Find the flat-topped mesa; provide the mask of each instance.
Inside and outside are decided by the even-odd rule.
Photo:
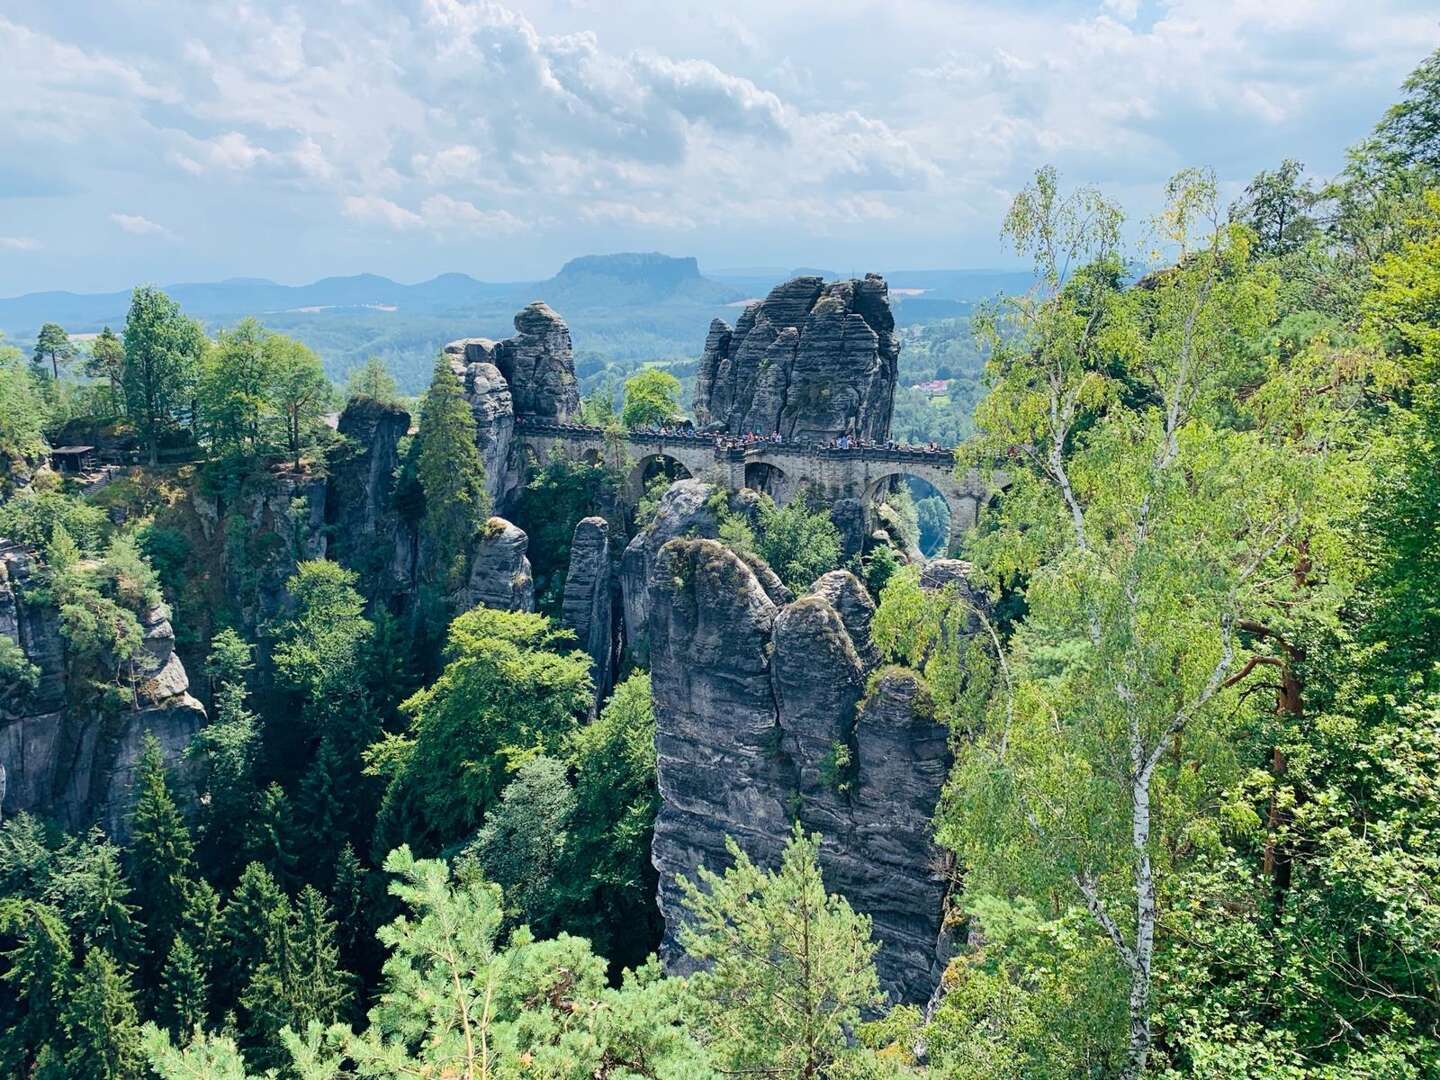
[[[786,440],[822,443],[846,434],[878,442],[888,438],[893,408],[899,350],[885,280],[872,273],[864,278],[825,283],[819,276],[798,277],[774,287],[766,299],[747,307],[733,329],[721,320],[713,320],[707,336],[697,378],[694,407],[697,424],[708,430],[734,434],[779,432]]]

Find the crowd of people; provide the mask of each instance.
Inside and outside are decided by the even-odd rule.
[[[748,449],[768,445],[775,446],[786,445],[813,452],[823,451],[874,450],[911,453],[947,454],[950,449],[932,441],[922,445],[905,444],[892,439],[882,440],[870,440],[854,435],[844,434],[822,442],[801,442],[786,439],[779,431],[767,433],[755,431],[739,434],[720,433],[700,431],[690,422],[675,424],[637,426],[629,431],[632,436],[648,436],[660,439],[672,438],[711,439],[716,447],[723,450]],[[583,429],[583,424],[559,425],[553,426]]]

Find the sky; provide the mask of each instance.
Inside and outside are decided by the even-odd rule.
[[[1292,156],[1326,176],[1396,97],[1399,83],[1440,41],[1440,14],[1431,0],[702,0],[336,0],[308,4],[190,0],[0,0],[0,296],[52,289],[92,291],[250,275],[294,284],[333,274],[373,272],[412,282],[454,270],[492,281],[543,279],[576,254],[653,250],[699,257],[702,269],[819,266],[840,271],[1015,266],[998,229],[1009,200],[1039,166],[1055,164],[1065,184],[1097,184],[1140,221],[1157,210],[1166,178],[1185,166],[1209,166],[1231,196],[1257,171]]]

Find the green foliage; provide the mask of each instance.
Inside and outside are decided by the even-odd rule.
[[[288,900],[270,873],[261,863],[250,863],[241,874],[235,889],[224,906],[221,917],[221,944],[217,954],[215,969],[216,1006],[219,1011],[234,1008],[260,968],[272,954],[276,943],[290,917]]]
[[[1435,50],[1404,80],[1402,100],[1391,107],[1377,128],[1377,135],[1388,159],[1404,167],[1418,166],[1430,170],[1440,169],[1440,50]]]
[[[701,868],[697,883],[682,880],[690,920],[681,931],[681,942],[690,958],[708,966],[691,977],[689,989],[694,1011],[692,1029],[713,1052],[725,1072],[764,1072],[788,1076],[830,1075],[838,1060],[851,1054],[848,1035],[866,1010],[877,1008],[883,1000],[874,970],[870,918],[855,914],[843,898],[826,893],[818,865],[819,837],[806,835],[797,825],[776,872],[758,869],[731,839],[726,846],[734,865],[721,876]]]
[[[311,886],[304,887],[288,920],[279,924],[266,958],[259,964],[241,1000],[250,1017],[250,1037],[258,1050],[251,1057],[262,1065],[281,1065],[286,1056],[280,1044],[280,1033],[287,1028],[301,1032],[312,1024],[330,1025],[342,1017],[349,998],[346,975],[339,970],[334,924],[324,898]]]
[[[526,923],[541,934],[554,933],[564,904],[566,866],[563,855],[568,844],[567,830],[577,806],[564,763],[542,754],[525,759],[503,792],[499,803],[486,816],[484,825],[464,850],[464,857],[473,860],[482,876],[500,887],[507,916]]]
[[[534,752],[559,753],[577,721],[586,712],[592,692],[588,656],[572,649],[573,634],[556,628],[542,615],[477,608],[458,616],[450,626],[446,667],[437,680],[401,705],[411,724],[404,737],[390,736],[370,750],[371,767],[387,777],[386,814],[401,834],[435,844],[452,843],[470,833],[500,796],[508,771]]]
[[[395,877],[390,889],[410,912],[381,930],[380,939],[392,952],[385,966],[384,986],[362,1035],[338,1034],[345,1053],[365,1075],[411,1074],[477,1078],[525,1071],[577,1080],[596,1074],[708,1076],[704,1058],[680,1026],[679,987],[650,968],[628,978],[619,990],[606,986],[604,962],[581,940],[563,935],[552,941],[536,941],[526,930],[517,931],[502,950],[496,940],[502,919],[499,889],[480,881],[455,884],[443,862],[415,860],[406,847],[389,855],[384,868]]]
[[[766,561],[786,585],[798,594],[808,590],[817,578],[838,566],[840,559],[840,534],[823,505],[812,508],[804,497],[797,497],[783,507],[776,507],[771,500],[761,497],[755,552]]]
[[[668,424],[681,416],[680,402],[681,388],[679,380],[669,372],[658,368],[646,368],[625,380],[621,422],[627,428],[653,427]]]
[[[205,337],[198,323],[182,314],[177,303],[152,285],[135,288],[124,331],[125,360],[122,384],[128,415],[148,450],[150,463],[156,464],[161,438],[190,410],[199,372],[200,359],[205,347]]]
[[[44,550],[50,545],[57,526],[62,526],[74,542],[85,552],[99,549],[108,524],[104,511],[64,492],[56,483],[38,480],[0,505],[0,536]]]
[[[54,323],[45,323],[39,331],[32,360],[38,367],[48,360],[52,369],[52,378],[58,381],[60,365],[67,362],[75,355],[76,349],[64,328]]]
[[[287,586],[292,602],[291,614],[275,629],[274,662],[279,683],[299,696],[307,720],[318,733],[355,706],[356,698],[363,694],[365,648],[374,630],[364,613],[365,602],[356,588],[357,574],[325,559],[300,562]]]
[[[64,1062],[70,1075],[105,1080],[142,1080],[144,1070],[139,1044],[139,1021],[134,992],[127,975],[103,949],[96,948],[89,951],[67,1000],[62,1020],[70,1043]]]
[[[618,503],[619,479],[614,470],[601,463],[575,460],[557,455],[536,469],[519,499],[514,516],[516,524],[526,532],[529,539],[527,554],[531,564],[539,610],[554,617],[559,616],[575,527],[584,517],[597,515],[611,517]],[[616,542],[616,533],[612,532],[612,544]]]
[[[0,341],[0,460],[36,457],[46,449],[43,430],[48,420],[48,408],[33,374],[19,358]]]
[[[104,380],[108,385],[110,412],[117,413],[122,409],[124,403],[121,389],[124,373],[125,354],[122,340],[106,325],[91,343],[85,359],[85,374],[91,378]]]
[[[288,450],[298,468],[301,449],[314,439],[333,392],[316,355],[294,339],[267,331],[252,317],[220,333],[214,346],[205,351],[200,373],[198,397],[201,423],[217,450],[247,460],[281,449]]]
[[[22,1076],[41,1055],[63,1053],[68,1040],[62,1013],[71,978],[72,947],[59,913],[39,902],[16,899],[13,894],[0,901],[0,931],[9,947],[4,954],[3,980],[8,990],[0,1001],[0,1064],[8,1075]]]
[[[574,769],[575,809],[568,832],[562,883],[572,898],[563,928],[590,939],[598,951],[620,965],[638,965],[657,940],[660,926],[653,900],[657,881],[650,859],[651,839],[659,798],[656,782],[654,735],[655,727],[649,674],[638,670],[619,684],[596,720],[576,730],[570,740],[569,757]]]
[[[359,366],[351,369],[346,380],[345,393],[346,400],[368,399],[385,404],[399,404],[401,400],[396,383],[383,361],[379,357],[371,356]]]
[[[193,868],[193,846],[190,833],[181,815],[169,785],[168,772],[157,740],[148,735],[137,774],[129,851],[130,876],[134,884],[136,901],[145,929],[146,954],[150,961],[149,977],[152,981],[168,954],[185,904],[186,891]]]
[[[475,419],[444,354],[437,358],[430,385],[421,403],[416,475],[426,503],[421,528],[428,550],[432,579],[448,590],[456,589],[464,579],[471,543],[489,514],[489,505],[484,466],[476,441]]]

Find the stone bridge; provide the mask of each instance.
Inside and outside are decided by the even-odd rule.
[[[950,511],[950,546],[977,521],[979,510],[1004,484],[1003,477],[993,484],[973,469],[963,478],[956,475],[953,451],[872,447],[842,449],[823,446],[762,442],[743,446],[713,435],[643,431],[617,432],[589,426],[518,419],[513,438],[542,462],[558,452],[567,457],[605,462],[622,471],[628,499],[639,499],[646,478],[660,464],[735,491],[745,486],[766,492],[781,505],[808,487],[831,499],[855,498],[868,506],[897,478],[912,476],[928,482],[944,497]]]

